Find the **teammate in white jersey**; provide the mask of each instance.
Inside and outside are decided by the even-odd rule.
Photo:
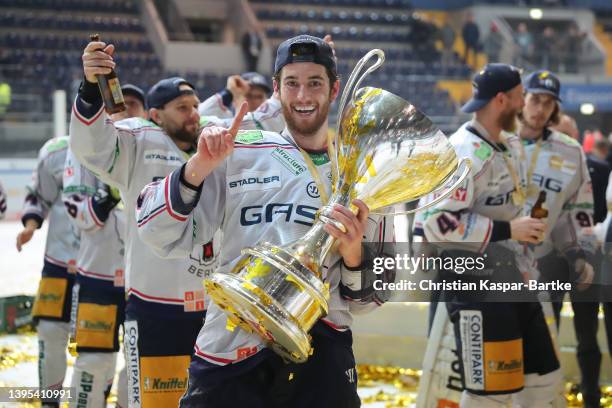
[[[123,324],[125,316],[125,260],[125,215],[118,191],[101,182],[94,174],[81,165],[70,150],[66,159],[63,197],[66,210],[73,223],[81,232],[81,243],[77,259],[78,272],[73,290],[73,301],[76,305],[71,320],[73,340],[76,344],[77,357],[75,362],[71,385],[79,396],[70,401],[70,406],[86,408],[104,406],[115,376],[116,357],[119,350],[119,327]],[[126,109],[110,116],[115,121],[131,117],[146,118],[144,91],[133,85],[127,84],[122,87]],[[119,375],[117,407],[127,407],[127,382],[125,366]]]
[[[274,94],[267,98],[270,91],[269,85],[262,75],[254,72],[239,75],[228,76],[226,88],[208,98],[198,106],[198,110],[201,117],[200,122],[202,126],[221,126],[230,127],[237,110],[245,100],[248,105],[248,112],[241,121],[240,129],[255,129],[279,132],[283,130],[285,125],[278,96]]]
[[[540,243],[544,235],[546,225],[540,220],[522,216],[526,196],[523,163],[519,138],[514,133],[517,116],[524,104],[520,73],[516,68],[503,64],[489,64],[474,76],[474,93],[472,99],[462,108],[465,112],[474,113],[474,118],[449,138],[459,155],[470,158],[473,164],[472,171],[467,180],[453,195],[425,213],[416,228],[422,228],[425,238],[445,250],[460,243],[462,247],[477,254],[484,252],[490,265],[481,273],[460,275],[451,270],[441,272],[444,279],[466,281],[487,279],[493,281],[521,283],[534,272],[528,257],[523,256],[524,247],[519,242]],[[489,292],[477,293],[457,291],[445,291],[441,295],[455,328],[457,351],[461,359],[464,391],[461,400],[461,407],[502,407],[512,400],[517,407],[540,407],[550,403],[555,397],[555,387],[560,377],[559,365],[539,302],[519,302],[511,303],[495,301],[495,294]],[[479,301],[481,295],[491,300]]]
[[[68,145],[68,137],[50,139],[39,151],[37,167],[33,175],[33,184],[29,189],[24,205],[22,219],[24,229],[18,234],[16,244],[19,251],[32,237],[36,229],[40,228],[44,220],[48,218],[48,230],[42,274],[32,314],[37,324],[39,351],[39,384],[42,389],[61,389],[64,379],[67,365],[66,356],[70,325],[71,295],[76,269],[76,259],[79,246],[79,231],[72,226],[65,211],[61,195],[63,183],[62,178]],[[59,407],[59,399],[43,401],[43,407]]]
[[[99,42],[90,42],[85,48],[83,58],[85,78],[75,102],[72,114],[70,147],[81,163],[97,175],[102,182],[119,189],[126,208],[127,225],[126,234],[126,285],[127,297],[124,343],[127,361],[129,406],[140,407],[175,406],[187,385],[187,369],[197,334],[202,326],[207,304],[201,279],[212,271],[216,253],[212,239],[190,250],[188,255],[180,259],[166,260],[157,256],[137,237],[135,211],[140,191],[147,183],[161,180],[185,162],[194,151],[199,128],[198,99],[193,86],[183,79],[176,77],[161,80],[149,90],[146,99],[150,121],[132,117],[115,123],[105,114],[101,96],[95,81],[95,74],[106,74],[114,64],[112,57],[114,46]],[[167,207],[159,207],[158,212],[168,211]]]
[[[232,75],[227,78],[226,87],[213,95],[200,104],[198,109],[201,116],[216,116],[220,118],[229,118],[234,116],[237,108],[239,108],[244,100],[248,102],[248,112],[255,112],[262,106],[271,95],[272,90],[266,79],[263,75],[256,72],[247,72],[240,75]]]
[[[549,281],[560,279],[574,283],[574,289],[570,294],[574,311],[574,326],[578,343],[576,355],[581,372],[581,387],[585,408],[598,407],[601,394],[598,385],[601,357],[596,337],[598,324],[599,296],[600,285],[590,285],[596,277],[595,270],[599,272],[601,260],[596,251],[597,243],[593,232],[594,218],[594,197],[589,168],[595,167],[585,155],[579,143],[573,138],[550,128],[558,123],[561,82],[555,75],[545,69],[530,74],[525,80],[526,104],[521,116],[521,126],[520,135],[525,144],[532,186],[527,208],[533,205],[539,191],[545,191],[548,214],[547,222],[548,226],[546,240],[535,248],[535,253],[538,258],[538,268],[542,274],[542,280]],[[558,325],[564,292],[553,293],[556,320]]]
[[[526,210],[529,211],[543,191],[546,197],[544,204],[548,212],[545,221],[548,227],[543,242],[533,248],[538,261],[538,268],[543,275],[543,280],[570,280],[584,289],[592,282],[594,274],[593,268],[586,259],[592,259],[597,245],[596,238],[592,231],[593,221],[593,192],[585,155],[577,141],[566,135],[550,128],[559,120],[559,94],[561,85],[559,79],[549,71],[541,70],[530,74],[525,80],[525,106],[520,116],[521,125],[519,133],[524,146],[528,181]],[[557,311],[561,308],[559,300]]]
[[[303,236],[312,224],[325,192],[330,192],[331,168],[327,151],[328,111],[339,91],[335,60],[331,47],[320,38],[305,35],[286,40],[278,49],[275,66],[274,89],[279,95],[287,128],[280,133],[255,131],[236,133],[241,117],[237,116],[231,129],[215,127],[205,128],[200,136],[197,153],[185,165],[157,184],[151,184],[144,189],[138,214],[140,221],[139,232],[145,241],[165,256],[182,256],[192,245],[207,241],[218,228],[223,229],[219,271],[228,272],[236,263],[243,248],[264,240],[278,245],[287,243]],[[215,303],[209,306],[207,319],[197,341],[190,369],[189,388],[181,401],[181,407],[338,407],[359,407],[350,327],[353,312],[371,310],[386,299],[365,283],[373,255],[362,246],[362,241],[392,241],[393,221],[381,216],[368,216],[368,209],[361,201],[353,201],[358,209],[357,215],[344,207],[336,206],[332,216],[346,226],[346,233],[328,225],[325,230],[338,240],[338,252],[327,258],[324,267],[324,279],[330,286],[329,314],[314,325],[312,331],[314,353],[304,364],[288,364],[266,347],[261,338],[237,328],[228,332],[226,316]],[[166,205],[171,210],[156,215],[155,207]]]

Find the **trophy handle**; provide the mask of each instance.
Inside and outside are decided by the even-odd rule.
[[[339,171],[337,153],[337,146],[339,146],[339,139],[342,115],[347,103],[351,100],[355,100],[355,95],[360,85],[368,74],[379,68],[384,63],[385,57],[385,53],[380,49],[372,49],[365,56],[360,59],[351,73],[348,79],[342,94],[338,108],[337,119],[337,125],[334,140],[334,155],[337,157],[331,158],[332,162],[332,184],[333,186],[338,179],[339,175]],[[367,68],[363,74],[357,79],[364,66],[374,55],[378,56],[376,62]]]
[[[450,187],[442,186],[436,189],[428,194],[434,194],[438,192],[443,189],[447,188],[448,189],[439,196],[430,202],[418,208],[410,210],[398,212],[388,213],[376,212],[372,212],[369,214],[386,215],[406,215],[415,213],[423,210],[435,205],[440,202],[446,198],[458,188],[465,180],[471,170],[472,166],[472,161],[468,158],[461,158],[457,167],[457,173],[461,167],[461,165],[465,167],[461,175]]]

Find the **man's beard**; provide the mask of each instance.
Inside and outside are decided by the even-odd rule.
[[[313,121],[308,124],[300,124],[293,118],[292,114],[294,113],[288,104],[282,104],[283,115],[289,130],[292,134],[296,133],[302,136],[312,136],[316,134],[326,121],[329,113],[330,103],[328,99],[324,104],[319,106],[318,112]]]
[[[504,112],[499,116],[498,121],[499,126],[506,132],[515,132],[517,127],[517,111],[513,110]]]
[[[187,124],[182,126],[184,127],[176,128],[173,124],[169,126],[168,125],[162,126],[164,130],[171,138],[176,140],[180,142],[191,143],[195,143],[197,139],[198,135],[198,130],[197,126],[195,131],[191,132],[186,128]]]

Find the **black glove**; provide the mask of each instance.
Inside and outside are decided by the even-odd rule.
[[[98,189],[97,193],[92,197],[92,207],[94,212],[96,216],[101,222],[105,222],[108,218],[109,215],[112,210],[121,200],[116,191],[106,184],[103,188]]]

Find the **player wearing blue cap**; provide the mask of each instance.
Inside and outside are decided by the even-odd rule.
[[[131,84],[126,84],[121,87],[126,107],[126,110],[113,114],[112,119],[116,121],[133,117],[138,117],[147,118],[146,99],[144,91],[138,86]]]
[[[187,379],[186,372],[196,336],[203,323],[207,304],[201,280],[212,270],[216,253],[211,241],[190,250],[188,255],[180,259],[168,260],[159,258],[137,236],[136,206],[142,201],[138,194],[144,185],[162,179],[185,162],[194,153],[199,129],[198,98],[192,85],[182,78],[174,77],[161,80],[150,89],[146,98],[150,120],[135,118],[114,122],[106,115],[100,93],[96,83],[95,74],[105,74],[115,65],[112,57],[114,46],[99,42],[91,42],[84,48],[83,60],[85,77],[73,107],[70,128],[70,147],[81,163],[96,174],[105,183],[119,190],[126,209],[126,258],[125,287],[127,294],[124,342],[127,364],[129,407],[175,406],[186,387]],[[168,210],[173,216],[182,217],[168,207],[161,206],[150,218]],[[141,224],[149,222],[148,218],[139,220]]]
[[[278,48],[275,66],[274,89],[279,95],[286,127],[281,133],[254,130],[237,132],[243,114],[236,117],[230,129],[215,127],[205,128],[200,137],[197,152],[182,169],[177,169],[161,183],[149,185],[143,190],[139,218],[152,220],[138,228],[142,239],[164,256],[183,256],[191,246],[207,241],[219,227],[225,236],[221,246],[219,272],[229,272],[238,261],[242,249],[264,239],[279,246],[303,236],[311,226],[318,208],[327,201],[331,188],[331,163],[327,152],[329,107],[340,92],[333,49],[320,38],[304,35],[284,41]],[[326,231],[338,239],[338,251],[327,257],[323,267],[323,278],[330,286],[329,314],[311,329],[314,352],[304,364],[288,363],[265,346],[265,342],[258,336],[238,328],[228,330],[226,316],[216,304],[209,305],[207,319],[197,341],[190,368],[189,388],[181,401],[181,407],[267,407],[360,407],[351,332],[352,312],[369,310],[384,301],[367,280],[371,255],[362,245],[362,241],[392,241],[393,221],[381,216],[370,216],[364,203],[356,200],[357,214],[342,206],[336,205],[332,216],[346,227],[346,233],[327,225]],[[168,201],[180,217],[152,216],[164,200],[164,190],[169,192]],[[255,183],[236,183],[246,179],[254,179]]]
[[[598,382],[601,359],[596,338],[598,302],[598,285],[590,286],[595,276],[593,265],[600,264],[596,257],[596,238],[593,233],[594,199],[587,159],[579,143],[569,136],[551,129],[559,121],[561,83],[554,74],[546,70],[540,70],[530,74],[524,81],[526,103],[520,116],[520,136],[524,145],[527,170],[528,192],[526,211],[530,210],[542,192],[546,194],[545,206],[548,211],[546,236],[542,243],[534,248],[542,281],[562,280],[572,282],[575,289],[570,293],[575,313],[574,322],[578,341],[577,356],[582,374],[581,390],[586,407],[599,407],[600,392]],[[564,292],[552,292],[555,315],[558,324]]]
[[[560,81],[551,71],[542,70],[531,73],[524,82],[526,104],[520,115],[520,136],[524,146],[527,171],[527,196],[526,209],[529,210],[535,203],[542,191],[546,193],[545,205],[548,212],[546,220],[548,226],[544,241],[534,248],[544,280],[562,279],[577,283],[584,290],[593,280],[593,269],[587,260],[591,259],[595,251],[596,239],[592,232],[593,220],[593,193],[585,155],[578,142],[566,135],[550,128],[559,121]],[[567,265],[557,263],[559,254],[565,258]],[[561,270],[567,270],[563,277]]]
[[[247,72],[240,75],[231,75],[227,79],[225,88],[210,97],[200,104],[199,109],[200,116],[216,116],[220,118],[229,118],[234,116],[235,112],[235,107],[239,107],[245,99],[248,104],[248,112],[255,112],[271,96],[272,90],[267,80],[262,74],[255,72]]]
[[[240,125],[240,129],[255,129],[279,132],[283,130],[285,125],[281,109],[280,101],[275,93],[270,95],[272,91],[265,77],[257,72],[248,72],[241,75],[233,75],[227,78],[226,88],[213,95],[200,104],[198,110],[200,114],[202,126],[213,126],[230,127],[237,109],[245,99],[248,104],[248,112],[244,117]]]

